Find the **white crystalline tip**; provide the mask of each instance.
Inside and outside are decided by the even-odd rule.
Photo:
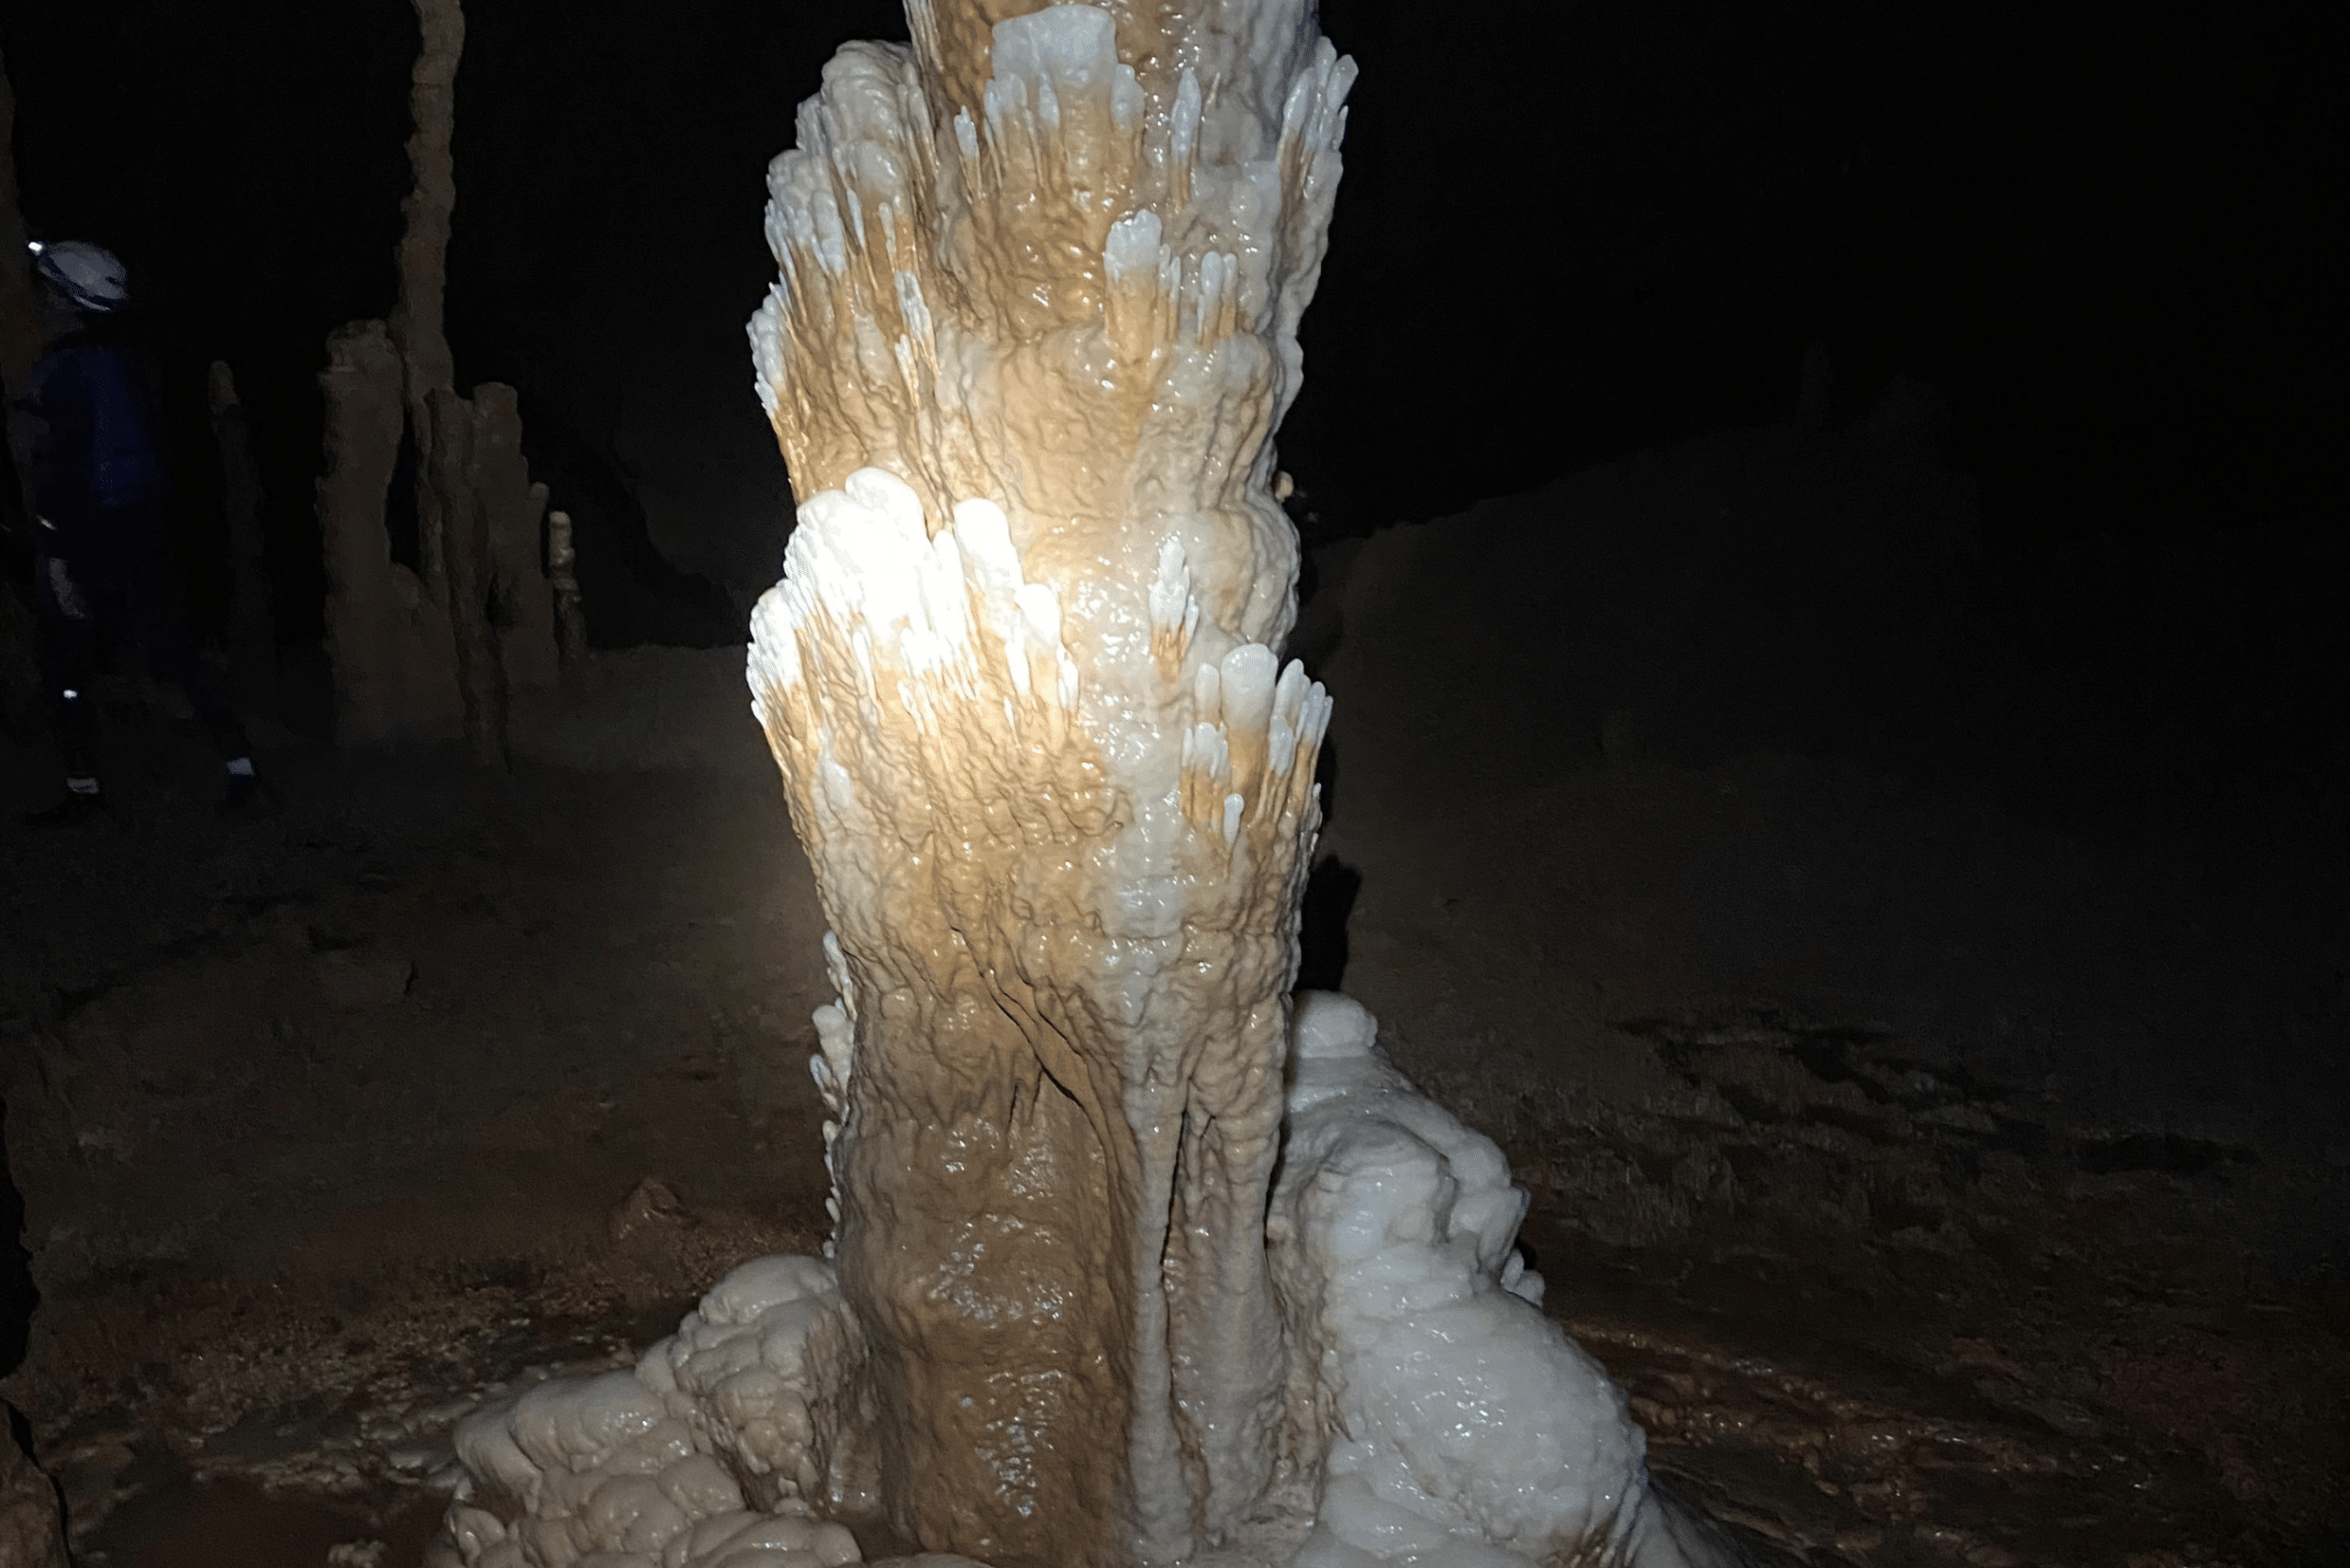
[[[1344,1059],[1369,1056],[1376,1043],[1377,1025],[1374,1016],[1356,1000],[1337,992],[1307,991],[1295,995],[1292,1016],[1292,1056],[1301,1060]]]
[[[1157,569],[1148,596],[1149,612],[1154,630],[1172,630],[1184,623],[1186,608],[1190,599],[1190,586],[1183,549],[1179,540],[1169,538],[1159,547]]]
[[[1170,151],[1173,161],[1180,165],[1188,165],[1194,155],[1203,106],[1202,93],[1194,71],[1187,64],[1181,73],[1170,118]]]
[[[1121,134],[1132,135],[1137,126],[1144,105],[1144,95],[1135,73],[1129,67],[1119,65],[1113,78],[1111,98],[1113,123]]]
[[[971,631],[969,599],[959,546],[953,530],[944,530],[932,541],[919,566],[920,594],[928,625],[945,645],[957,655],[968,645]]]
[[[1305,676],[1302,663],[1292,659],[1283,669],[1276,687],[1273,707],[1274,713],[1286,722],[1292,732],[1296,729],[1310,683]]]
[[[1110,12],[1090,5],[1060,4],[996,23],[993,29],[991,68],[996,81],[1024,80],[1048,86],[1057,82],[1080,91],[1108,91],[1117,66],[1114,23]]]
[[[1061,615],[1057,595],[1047,583],[1027,583],[1018,589],[1016,599],[1028,633],[1039,652],[1057,651],[1060,648]]]
[[[1228,779],[1230,771],[1229,750],[1225,733],[1220,726],[1210,722],[1198,722],[1187,733],[1185,753],[1187,765],[1196,767],[1207,778],[1220,782]]]
[[[921,600],[921,564],[928,545],[920,500],[903,481],[881,469],[868,467],[854,472],[840,489],[820,492],[802,504],[786,555],[786,583],[793,593],[808,596],[839,620],[884,630],[902,622],[917,626],[927,624]]]
[[[786,382],[786,335],[783,319],[788,300],[780,278],[769,289],[765,299],[745,328],[752,346],[755,373],[755,387],[763,409],[771,421],[776,417],[779,387]]]
[[[791,611],[787,589],[779,586],[763,594],[755,605],[751,620],[751,647],[746,665],[746,678],[754,694],[755,712],[764,701],[763,687],[769,682],[787,688],[799,682],[801,673],[795,619]]]
[[[1011,539],[1008,520],[999,505],[983,498],[957,501],[953,513],[955,535],[974,584],[986,592],[1009,595],[1016,591],[1023,578],[1019,554]]]
[[[1195,716],[1203,722],[1213,722],[1222,716],[1220,667],[1215,664],[1203,662],[1198,668],[1194,679],[1193,705]]]
[[[1277,665],[1271,650],[1261,644],[1244,644],[1231,650],[1222,661],[1221,678],[1222,707],[1227,729],[1237,733],[1262,732],[1270,717]]]
[[[923,294],[919,275],[912,270],[901,268],[894,273],[894,286],[900,310],[913,339],[927,343],[934,338],[935,330],[926,298]],[[907,345],[905,352],[911,352],[911,344],[906,337],[901,336],[900,342]]]
[[[1106,275],[1113,285],[1141,274],[1156,274],[1158,267],[1161,228],[1158,213],[1146,207],[1112,224],[1104,244],[1103,258]]]

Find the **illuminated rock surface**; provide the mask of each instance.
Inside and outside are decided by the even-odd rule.
[[[1281,1041],[1326,699],[1275,652],[1292,617],[1295,539],[1273,498],[1270,434],[1302,375],[1294,330],[1318,273],[1351,73],[1294,4],[1235,6],[1195,20],[1070,5],[1009,17],[976,6],[913,6],[914,48],[846,47],[770,175],[769,238],[783,276],[752,329],[761,389],[803,500],[781,583],[755,611],[750,678],[836,939],[840,1010],[824,1021],[843,1293],[867,1332],[882,1501],[896,1529],[928,1545],[1058,1562],[1177,1561],[1232,1531],[1272,1481],[1283,1367],[1259,1229],[1278,1142]]]
[[[782,275],[751,328],[760,390],[802,498],[781,581],[755,610],[748,680],[823,902],[836,1002],[817,1013],[838,1269],[794,1259],[745,1265],[632,1373],[540,1389],[471,1423],[460,1446],[479,1489],[453,1518],[468,1562],[726,1564],[837,1561],[846,1520],[932,1550],[1067,1567],[1208,1561],[1449,1564],[1625,1561],[1654,1533],[1639,1437],[1614,1386],[1527,1303],[1511,1247],[1524,1204],[1494,1148],[1420,1097],[1373,1054],[1369,1015],[1330,996],[1304,1014],[1287,1172],[1276,1195],[1299,902],[1320,810],[1314,775],[1330,702],[1279,650],[1294,617],[1296,539],[1275,500],[1271,435],[1303,375],[1294,330],[1319,273],[1351,75],[1299,4],[1255,0],[1190,16],[1069,4],[1028,13],[915,0],[912,47],[847,45],[769,174],[768,237]]]

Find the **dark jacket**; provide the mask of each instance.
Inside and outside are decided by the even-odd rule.
[[[35,510],[57,530],[43,544],[71,555],[76,525],[96,525],[104,515],[151,505],[163,498],[166,478],[151,377],[142,358],[131,350],[87,329],[60,338],[42,353],[20,402],[34,421],[33,490]]]

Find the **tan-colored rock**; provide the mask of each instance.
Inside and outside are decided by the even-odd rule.
[[[318,484],[318,508],[328,583],[325,629],[336,687],[338,742],[349,746],[453,738],[462,733],[463,711],[456,682],[454,647],[444,606],[417,573],[393,560],[385,511],[406,420],[400,361],[384,322],[363,320],[332,334],[320,382],[325,406],[325,470]]]
[[[474,404],[444,386],[429,394],[425,475],[419,497],[431,497],[431,510],[441,519],[442,579],[453,635],[464,736],[475,761],[491,765],[504,764],[508,702],[504,669],[492,623],[488,521],[483,498],[476,484],[475,454],[480,425]]]
[[[925,1548],[1075,1567],[1180,1561],[1228,1534],[1274,1482],[1283,1364],[1261,1233],[1280,1124],[1282,1047],[1326,698],[1278,652],[1293,616],[1296,539],[1271,495],[1272,431],[1302,379],[1294,330],[1319,271],[1351,74],[1294,0],[1255,0],[1213,11],[912,0],[913,48],[850,44],[800,113],[798,147],[771,168],[768,233],[783,274],[753,328],[760,385],[801,504],[783,580],[755,613],[751,683],[834,928],[839,1002],[823,1031],[843,1293],[865,1326],[891,1523]]]
[[[483,516],[491,616],[506,685],[509,691],[544,688],[556,682],[558,670],[554,589],[542,554],[542,527],[549,498],[546,486],[533,482],[521,449],[522,427],[515,388],[498,383],[484,383],[472,393],[474,426],[470,482]]]

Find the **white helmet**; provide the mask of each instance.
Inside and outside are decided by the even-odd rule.
[[[127,269],[118,257],[105,248],[90,241],[70,241],[45,245],[36,241],[32,245],[34,272],[73,307],[88,314],[103,315],[122,308],[129,300]]]

